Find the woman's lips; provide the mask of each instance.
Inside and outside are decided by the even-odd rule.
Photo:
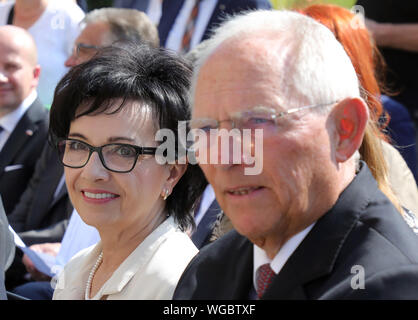
[[[115,199],[119,198],[119,195],[107,191],[101,190],[81,190],[84,200],[91,203],[106,203]]]

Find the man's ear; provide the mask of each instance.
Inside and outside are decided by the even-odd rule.
[[[36,65],[33,70],[33,87],[35,87],[36,88],[38,84],[40,76],[41,70],[41,69],[40,65]]]
[[[369,116],[368,108],[365,102],[359,98],[347,98],[337,104],[333,110],[333,113],[338,141],[336,147],[336,160],[339,162],[344,162],[352,156],[356,150],[358,150],[362,143],[365,130]]]

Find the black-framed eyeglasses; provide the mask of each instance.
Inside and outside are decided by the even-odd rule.
[[[130,144],[114,143],[103,145],[99,147],[92,146],[85,142],[75,139],[64,139],[57,142],[57,147],[60,161],[65,166],[72,168],[82,168],[87,164],[93,152],[97,152],[104,167],[109,171],[121,173],[127,173],[133,170],[140,156],[145,155],[155,155],[157,148],[155,147],[142,147]]]

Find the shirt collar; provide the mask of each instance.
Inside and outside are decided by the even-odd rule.
[[[32,91],[22,102],[19,106],[18,108],[4,116],[5,117],[0,118],[0,124],[3,128],[6,131],[10,134],[13,131],[17,124],[25,113],[37,98],[37,94],[36,90],[32,90]]]
[[[316,223],[315,222],[300,232],[293,236],[284,244],[276,255],[272,260],[268,257],[265,251],[256,245],[254,243],[253,268],[253,279],[255,289],[256,287],[256,272],[259,267],[264,264],[269,263],[273,271],[278,274],[286,262]]]

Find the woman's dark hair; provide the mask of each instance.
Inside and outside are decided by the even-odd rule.
[[[190,110],[187,96],[192,72],[190,64],[184,59],[173,52],[160,48],[152,48],[144,44],[124,43],[101,49],[91,60],[74,67],[63,77],[56,87],[50,113],[49,137],[51,142],[56,146],[56,141],[67,137],[71,122],[75,119],[84,115],[93,115],[103,113],[110,114],[118,112],[125,107],[127,101],[139,101],[150,106],[153,112],[157,129],[170,129],[175,135],[177,147],[178,135],[178,121],[188,120],[190,116]],[[179,181],[166,201],[166,209],[169,215],[173,215],[180,227],[184,230],[190,226],[194,226],[193,218],[190,214],[194,208],[196,201],[201,195],[207,183],[202,171],[197,165],[188,164],[187,170]],[[114,102],[119,98],[123,102],[115,109]],[[78,108],[83,105],[82,109]]]

